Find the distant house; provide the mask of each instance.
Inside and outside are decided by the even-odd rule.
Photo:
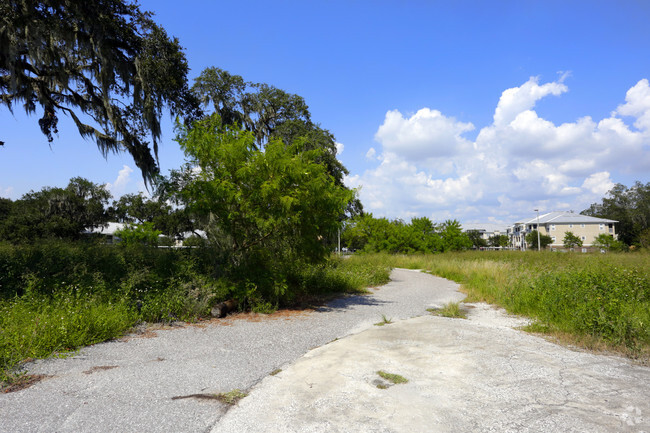
[[[503,235],[507,235],[508,226],[503,225],[485,223],[487,224],[482,224],[463,224],[462,228],[464,232],[475,231],[479,233],[482,239],[487,241],[491,238],[495,236]]]
[[[121,240],[114,235],[118,231],[124,229],[126,223],[110,222],[105,225],[85,230],[83,234],[92,235],[99,235],[105,239],[106,243],[110,244],[117,243]]]
[[[122,240],[114,234],[118,231],[124,229],[127,225],[126,223],[110,222],[105,225],[85,230],[83,234],[90,235],[98,235],[102,237],[108,245],[118,243]],[[207,236],[206,232],[201,230],[197,230],[190,232],[190,231],[178,234],[173,239],[172,247],[177,248],[182,247],[185,240],[191,237],[198,237],[206,240]],[[166,238],[161,233],[160,238]]]
[[[539,231],[541,235],[548,235],[553,239],[550,248],[554,250],[564,248],[564,237],[567,232],[571,232],[582,240],[582,251],[586,252],[591,249],[597,236],[604,233],[612,236],[616,239],[615,225],[618,221],[587,216],[570,212],[551,212],[539,216],[539,220],[537,216],[516,223],[508,229],[509,241],[511,248],[525,250],[529,248],[525,240],[525,236],[534,230],[537,230],[539,221]]]

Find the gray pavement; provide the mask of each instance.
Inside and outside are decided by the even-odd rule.
[[[196,398],[197,394],[213,394],[238,389],[247,390],[278,368],[283,369],[310,350],[336,339],[371,328],[385,316],[397,320],[426,314],[426,308],[462,299],[455,283],[414,271],[395,270],[390,283],[375,290],[373,294],[339,299],[314,312],[281,313],[269,316],[244,315],[218,320],[199,326],[186,326],[150,332],[124,340],[105,343],[86,348],[70,358],[41,360],[28,366],[30,373],[52,376],[20,392],[0,394],[0,432],[207,432],[215,426],[228,407],[218,401]]]

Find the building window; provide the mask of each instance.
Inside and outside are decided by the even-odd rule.
[[[586,237],[585,236],[581,236],[581,240],[584,241],[586,240]]]
[[[587,249],[586,248],[582,248],[582,253],[586,253],[587,251]]]
[[[600,230],[604,230],[605,226],[602,222],[600,225],[599,223],[599,228]]]
[[[583,224],[585,223],[581,224],[581,228],[585,228],[585,224]]]
[[[553,230],[551,231],[555,230],[555,224],[551,224],[550,226],[550,230]]]
[[[573,228],[573,224],[569,224],[569,228]]]
[[[552,242],[555,243],[556,242],[556,238],[554,235],[552,238]]]

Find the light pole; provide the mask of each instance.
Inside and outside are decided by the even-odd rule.
[[[539,216],[539,209],[535,209],[533,210],[537,212],[537,233],[538,247],[538,251],[541,251],[540,235]]]

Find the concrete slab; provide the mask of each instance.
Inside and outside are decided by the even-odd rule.
[[[220,420],[212,433],[236,432],[586,432],[650,432],[650,369],[631,364],[628,360],[570,350],[512,328],[523,322],[485,304],[473,304],[468,320],[425,316],[371,329],[313,350],[279,374],[266,378]],[[384,382],[376,373],[380,370],[401,375],[410,381],[381,389],[376,386]]]

